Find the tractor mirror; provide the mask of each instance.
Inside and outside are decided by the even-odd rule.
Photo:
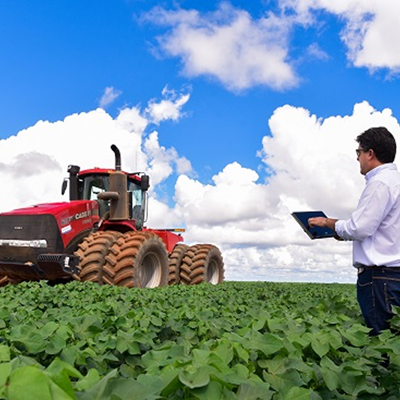
[[[141,190],[143,191],[147,191],[149,189],[150,185],[149,180],[149,176],[147,175],[142,175],[141,178]]]
[[[63,195],[64,195],[68,185],[68,178],[65,178],[62,184],[61,193]]]

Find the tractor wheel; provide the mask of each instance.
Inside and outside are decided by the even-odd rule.
[[[78,249],[75,253],[80,259],[78,267],[80,270],[79,276],[73,275],[74,278],[81,281],[89,281],[94,282],[100,285],[107,284],[113,284],[113,270],[105,267],[105,258],[110,248],[122,233],[112,231],[100,231],[89,235],[78,245]]]
[[[185,244],[177,244],[174,248],[172,252],[169,256],[169,279],[168,284],[171,285],[180,283],[180,274],[181,264],[187,250],[189,246]]]
[[[6,275],[0,275],[0,287],[6,286],[9,282],[8,276]]]
[[[195,251],[195,246],[190,246],[187,250],[182,260],[180,268],[180,283],[187,285],[191,285],[191,270],[192,258],[194,257]]]
[[[181,270],[181,280],[186,284],[195,285],[204,282],[215,284],[222,283],[224,279],[224,265],[222,256],[220,251],[216,246],[208,244],[198,244],[190,247],[187,252],[187,256],[183,260]]]
[[[169,273],[168,262],[168,254],[164,243],[158,235],[150,232],[128,232],[121,236],[118,240],[111,248],[106,260],[106,266],[114,270],[114,284],[119,286],[132,287],[145,287],[152,288],[167,285]]]
[[[10,278],[6,275],[0,275],[0,287],[1,287],[5,286],[9,284],[13,285],[22,282],[22,279],[14,278]]]

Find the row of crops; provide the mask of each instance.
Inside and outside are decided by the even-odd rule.
[[[398,399],[400,383],[400,340],[391,330],[371,339],[361,319],[353,285],[255,282],[226,282],[220,285],[176,286],[153,289],[131,289],[74,282],[52,287],[41,281],[0,288],[0,399],[21,400],[69,400],[74,399],[147,400],[160,399],[239,400],[366,399]],[[393,332],[400,328],[400,318],[393,318]]]

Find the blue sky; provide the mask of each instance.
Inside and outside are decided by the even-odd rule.
[[[224,250],[229,279],[353,281],[349,243],[340,247],[332,242],[310,243],[290,220],[290,212],[297,208],[322,208],[334,216],[347,218],[355,205],[363,184],[354,157],[354,137],[372,124],[386,124],[398,136],[400,43],[399,39],[400,7],[395,1],[357,0],[334,4],[321,0],[243,1],[226,2],[105,0],[20,2],[2,2],[0,15],[0,175],[9,186],[10,197],[0,201],[1,210],[31,202],[47,201],[50,192],[59,191],[59,183],[69,163],[110,163],[109,144],[114,140],[127,146],[126,165],[135,167],[139,165],[153,173],[153,217],[148,221],[156,225],[185,225],[189,242],[214,241]],[[331,273],[328,265],[333,259],[340,273]],[[21,171],[12,182],[7,173],[12,169]],[[44,165],[52,167],[51,178]],[[136,152],[135,162],[128,158]],[[33,194],[23,189],[31,187]]]

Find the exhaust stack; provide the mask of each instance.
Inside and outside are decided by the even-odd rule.
[[[127,187],[127,175],[121,171],[121,157],[119,149],[113,144],[111,148],[115,155],[115,171],[110,174],[110,192],[103,192],[98,195],[98,198],[102,200],[110,200],[110,208],[109,221],[129,220],[129,205]]]

